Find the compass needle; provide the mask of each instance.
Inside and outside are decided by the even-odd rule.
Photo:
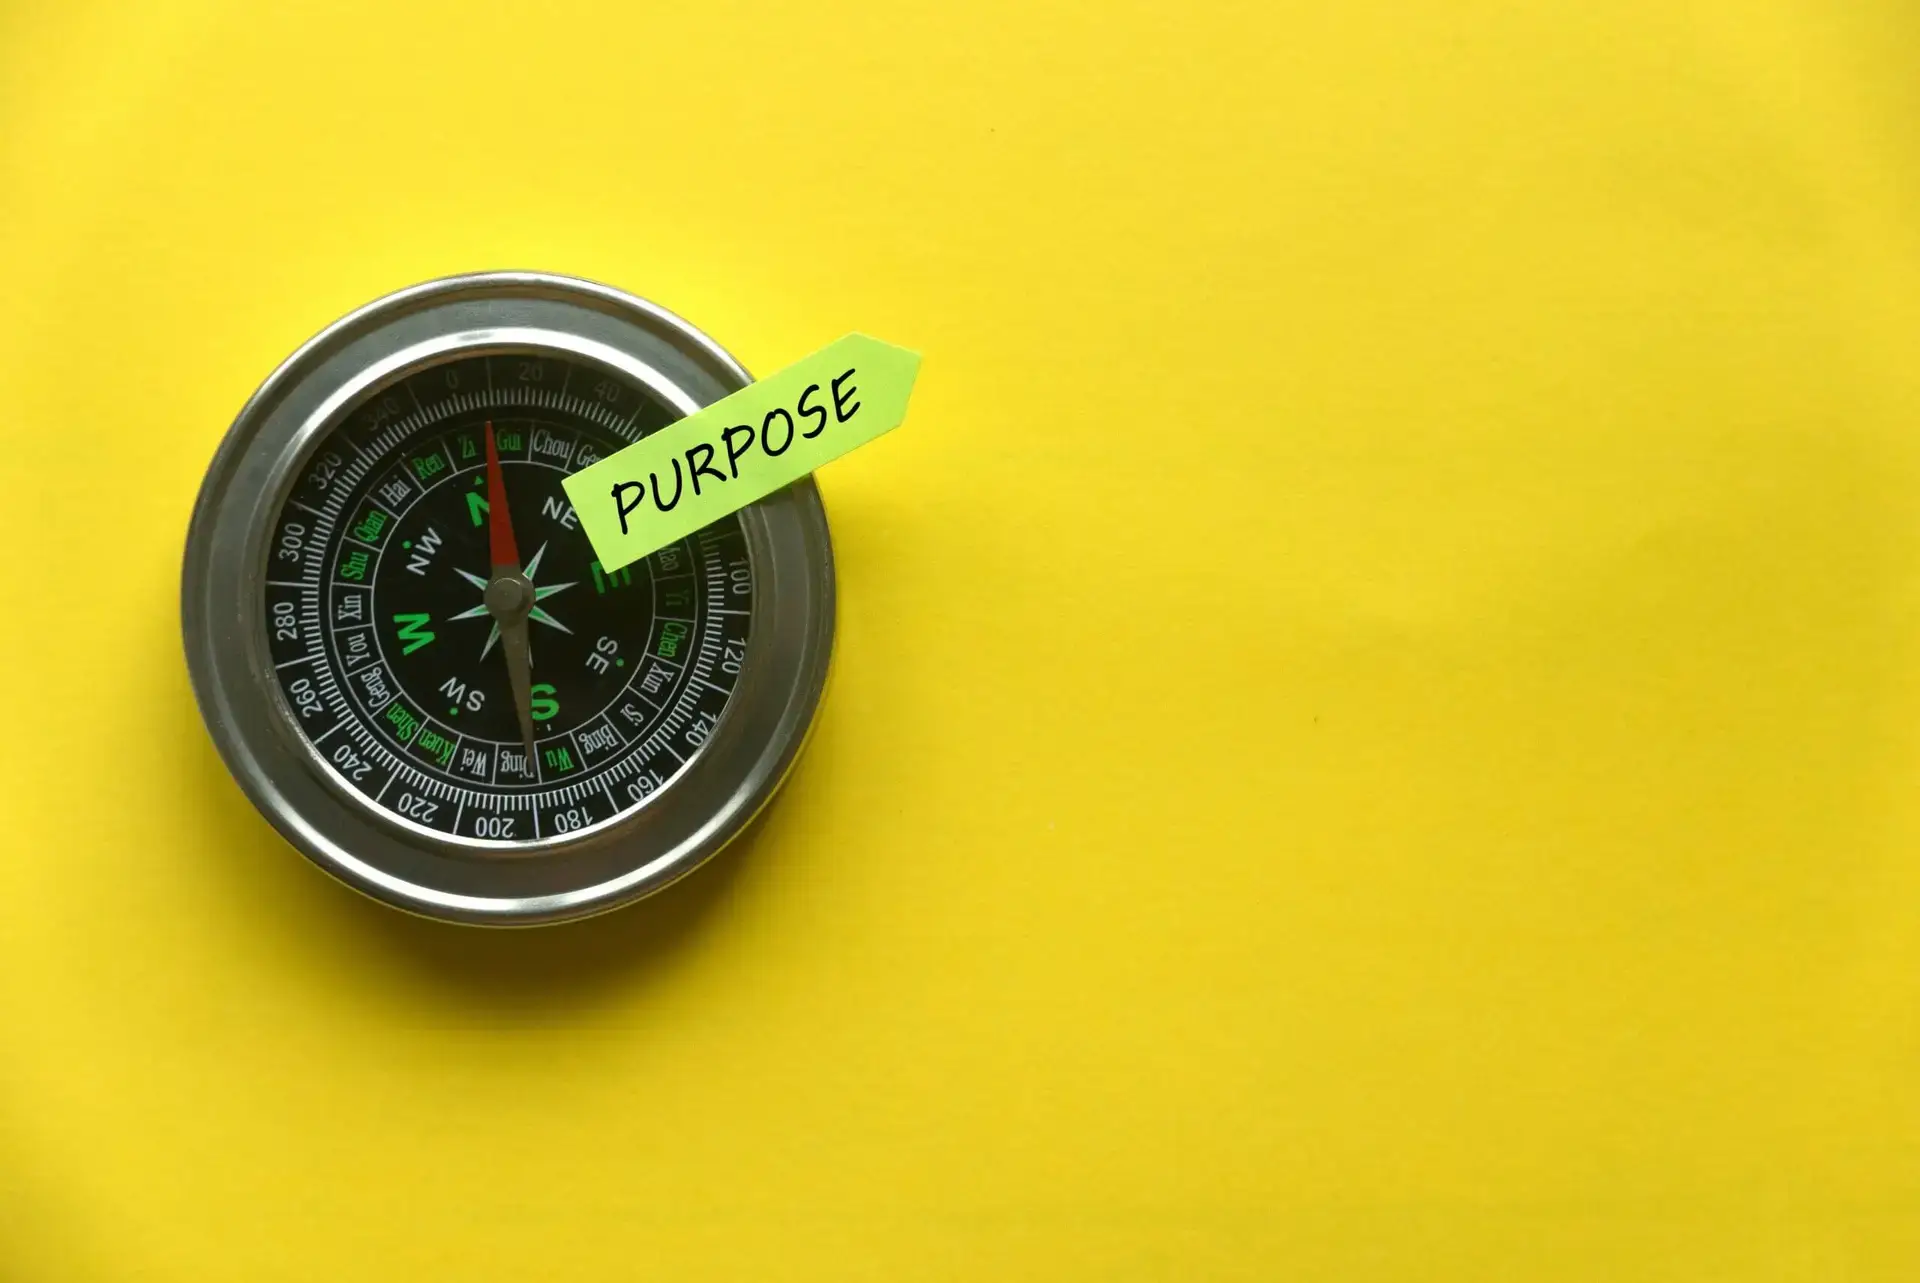
[[[492,570],[484,591],[484,604],[498,627],[509,678],[513,706],[525,751],[528,772],[535,771],[530,663],[527,622],[534,601],[532,584],[520,565],[510,509],[492,421],[483,424],[488,510],[488,534]],[[534,560],[546,552],[544,544]]]
[[[518,619],[502,625],[501,636],[514,702],[514,708],[527,758],[529,772],[534,769],[533,727],[531,709],[531,667],[525,615]]]
[[[498,274],[433,283],[340,321],[339,343],[301,349],[241,413],[207,475],[188,541],[183,597],[188,657],[209,730],[230,768],[297,847],[338,877],[385,901],[436,916],[488,923],[566,918],[613,906],[667,883],[737,834],[785,778],[818,702],[832,636],[832,560],[816,490],[805,482],[612,572],[599,562],[562,485],[567,476],[741,386],[744,379],[704,336],[621,294],[561,278]],[[259,506],[262,485],[280,501]]]

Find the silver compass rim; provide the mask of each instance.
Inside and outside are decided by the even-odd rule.
[[[270,529],[286,492],[313,449],[367,389],[421,367],[423,353],[484,348],[547,349],[612,365],[683,409],[708,403],[752,381],[746,370],[710,337],[659,305],[597,282],[539,272],[488,272],[441,278],[391,293],[340,318],[289,355],[244,405],[210,463],[189,527],[182,574],[183,637],[196,701],[222,759],[251,802],[296,849],[342,882],[396,908],[445,920],[520,926],[585,917],[640,899],[691,872],[742,832],[778,789],[806,742],[826,683],[834,630],[834,577],[830,537],[817,489],[809,478],[741,512],[756,587],[748,656],[736,690],[710,739],[655,796],[592,829],[534,843],[484,843],[408,826],[349,788],[306,739],[271,674],[262,598]]]

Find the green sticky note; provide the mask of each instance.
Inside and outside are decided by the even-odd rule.
[[[619,569],[799,479],[820,466],[895,427],[903,418],[920,359],[917,353],[853,333],[773,375],[756,382],[563,479],[564,489],[604,571]]]

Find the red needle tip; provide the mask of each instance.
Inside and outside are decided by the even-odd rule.
[[[495,567],[511,566],[517,569],[520,563],[505,492],[504,479],[497,452],[492,424],[488,420],[484,428],[489,520],[488,525],[491,560]]]

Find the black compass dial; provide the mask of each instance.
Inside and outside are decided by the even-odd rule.
[[[618,572],[600,566],[561,488],[562,477],[670,422],[677,414],[633,381],[593,364],[541,352],[503,352],[428,366],[362,400],[317,447],[282,505],[273,529],[263,609],[278,684],[302,736],[339,782],[363,795],[398,822],[492,845],[534,842],[600,825],[646,802],[701,750],[725,710],[746,656],[754,584],[743,529],[733,516]],[[488,604],[496,514],[485,455],[489,428],[529,599],[506,626]],[[516,625],[525,637],[529,684],[521,695],[510,679],[508,656]],[[530,759],[520,720],[525,713],[534,741]]]

